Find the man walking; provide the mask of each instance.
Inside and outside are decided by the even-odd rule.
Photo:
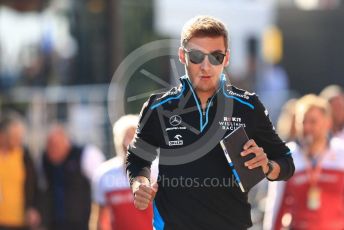
[[[141,210],[147,208],[153,199],[154,217],[153,224],[155,229],[246,229],[252,225],[250,217],[250,206],[247,200],[247,193],[243,193],[237,185],[223,183],[233,177],[219,143],[222,138],[240,126],[244,127],[250,139],[243,147],[242,157],[254,153],[254,158],[246,162],[245,166],[250,169],[261,167],[269,180],[286,180],[292,176],[294,171],[294,164],[289,150],[275,132],[264,107],[256,95],[237,88],[229,84],[223,72],[224,67],[228,65],[230,57],[228,46],[228,33],[223,23],[215,18],[207,16],[200,16],[190,20],[183,28],[181,36],[181,46],[178,52],[181,63],[185,65],[186,75],[180,78],[181,85],[164,94],[152,95],[143,107],[139,124],[134,142],[129,148],[127,156],[127,170],[134,195],[134,205]],[[158,190],[149,182],[151,162],[159,152],[159,171]]]

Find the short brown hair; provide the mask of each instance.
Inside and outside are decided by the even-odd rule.
[[[182,30],[181,37],[181,45],[182,47],[186,47],[186,45],[192,37],[214,37],[223,36],[224,38],[225,45],[226,51],[228,48],[228,32],[224,24],[219,20],[213,17],[201,15],[202,16],[197,16],[189,20],[184,26]]]

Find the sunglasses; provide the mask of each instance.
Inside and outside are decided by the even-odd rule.
[[[184,50],[188,55],[191,62],[195,64],[199,64],[202,63],[205,58],[205,56],[209,56],[208,57],[209,62],[213,65],[219,65],[223,63],[224,57],[227,56],[219,51],[215,51],[211,53],[206,54],[199,50],[188,50],[184,48]]]

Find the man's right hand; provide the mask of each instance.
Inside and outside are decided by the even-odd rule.
[[[134,196],[134,204],[137,209],[141,210],[145,210],[149,205],[152,200],[153,200],[158,189],[158,187],[157,183],[152,184],[151,186],[149,180],[145,177],[141,176],[137,176],[139,177],[136,177],[132,185],[132,189]]]

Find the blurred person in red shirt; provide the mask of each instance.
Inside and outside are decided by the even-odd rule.
[[[103,230],[135,230],[139,229],[146,230],[152,230],[152,218],[153,213],[152,206],[145,210],[141,211],[135,208],[133,202],[133,197],[126,173],[125,168],[125,156],[128,146],[134,138],[137,125],[138,125],[138,115],[127,115],[121,117],[114,125],[113,131],[115,148],[117,156],[103,163],[98,169],[93,181],[93,194],[94,200],[99,206],[98,229]],[[157,160],[152,168],[157,168]],[[158,175],[153,171],[153,175]]]
[[[326,100],[314,95],[306,95],[297,102],[296,109],[296,124],[299,140],[295,142],[290,142],[288,145],[292,152],[295,165],[295,174],[289,181],[269,183],[269,187],[264,224],[264,229],[314,229],[325,230],[329,229],[334,230],[344,229],[344,145],[343,140],[336,138],[329,139],[329,135],[331,126],[331,116],[330,107]]]
[[[13,112],[11,112],[0,118],[0,230],[11,229],[34,229],[38,227],[41,221],[41,219],[36,207],[37,203],[37,179],[34,165],[27,148],[24,147],[23,142],[25,131],[25,124],[19,115]]]

